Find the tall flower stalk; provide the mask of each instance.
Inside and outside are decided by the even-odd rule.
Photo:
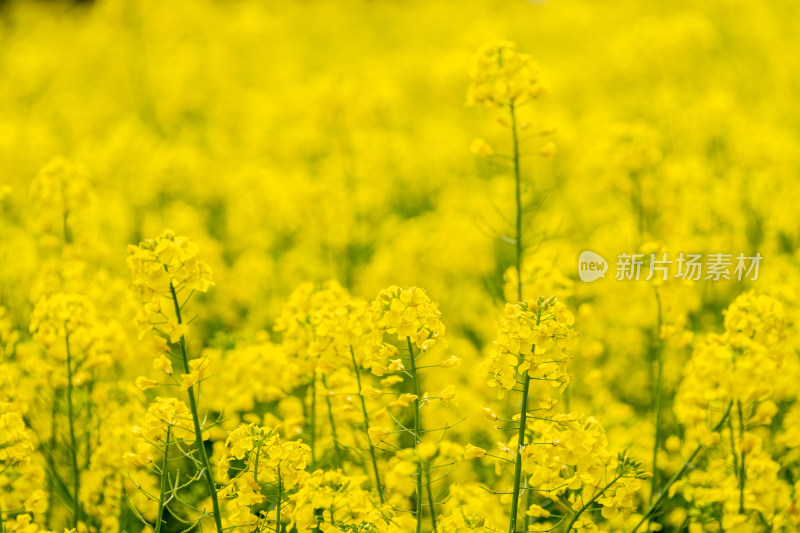
[[[163,451],[163,458],[160,470],[160,494],[158,504],[157,516],[155,529],[155,533],[160,533],[162,528],[165,508],[165,504],[167,492],[168,464],[169,451],[171,439],[171,428],[168,427],[166,431],[164,448]]]
[[[403,372],[411,379],[411,393],[398,393],[398,398],[389,405],[397,407],[411,407],[414,427],[408,428],[398,423],[401,433],[409,433],[413,441],[413,449],[415,497],[414,512],[417,533],[422,532],[423,514],[426,496],[423,492],[426,488],[432,529],[436,530],[436,512],[431,480],[425,481],[426,471],[435,467],[431,461],[436,452],[428,443],[423,442],[424,434],[433,431],[447,431],[449,424],[443,428],[424,430],[421,409],[434,398],[422,391],[420,370],[430,366],[419,366],[418,361],[436,344],[443,341],[445,331],[437,305],[430,300],[424,291],[415,287],[403,288],[393,286],[381,291],[371,307],[368,319],[373,329],[371,336],[367,343],[366,356],[372,360],[372,373],[379,376]],[[369,437],[381,442],[394,432],[384,428],[370,427]],[[452,402],[454,394],[449,386],[438,398],[444,403]],[[406,361],[399,357],[400,350],[398,344],[409,354],[406,368]],[[371,393],[378,396],[391,393],[374,389]],[[397,345],[385,341],[387,335],[396,339]],[[450,366],[449,360],[435,366]]]
[[[203,475],[200,471],[180,485],[178,481],[179,472],[174,472],[175,476],[171,476],[169,466],[171,452],[175,450],[192,459],[185,445],[189,445],[196,440],[194,429],[190,422],[191,412],[184,402],[175,398],[157,397],[149,406],[142,425],[135,428],[134,433],[138,439],[136,451],[127,452],[124,456],[125,461],[130,467],[143,468],[159,477],[159,491],[157,497],[142,489],[144,497],[156,503],[156,520],[154,525],[150,525],[141,514],[137,512],[132,503],[128,502],[138,519],[150,529],[158,533],[164,530],[167,514],[176,515],[174,507],[180,505],[186,506],[179,492],[188,485],[199,479]],[[161,454],[160,465],[155,459]],[[134,481],[137,487],[141,488],[141,484]],[[134,480],[134,473],[129,472]]]
[[[67,492],[72,516],[72,526],[77,528],[85,513],[80,501],[82,474],[82,462],[88,463],[88,457],[80,457],[83,446],[81,441],[88,438],[87,430],[79,433],[80,426],[86,424],[88,414],[85,408],[81,417],[82,406],[77,405],[78,390],[90,380],[87,368],[101,364],[104,359],[104,352],[97,347],[103,341],[103,333],[93,305],[87,297],[79,294],[56,293],[40,300],[35,307],[31,317],[30,330],[34,338],[54,360],[58,360],[63,366],[63,376],[66,382],[64,394],[66,404],[67,432],[65,455],[69,466],[71,484],[55,472],[54,450],[48,450],[45,456],[52,470],[52,480],[58,480],[59,487]]]
[[[184,321],[182,310],[195,291],[206,292],[213,284],[210,267],[198,257],[199,249],[192,241],[167,230],[160,237],[129,247],[128,265],[131,272],[131,290],[142,303],[142,309],[137,317],[137,321],[143,333],[154,330],[163,338],[178,346],[179,352],[176,357],[183,371],[179,385],[186,394],[189,404],[196,447],[197,461],[207,488],[212,505],[212,513],[217,532],[221,533],[223,529],[213,472],[204,443],[204,429],[201,424],[198,403],[198,387],[203,378],[207,363],[204,358],[190,359],[187,338],[188,324]],[[138,383],[142,389],[155,385],[139,378]],[[164,358],[167,364],[161,364],[162,369],[168,365],[171,376],[171,363]],[[186,291],[188,295],[181,302],[178,296]]]
[[[73,486],[73,524],[76,529],[80,521],[80,483],[81,471],[78,464],[78,443],[76,437],[75,427],[76,423],[76,414],[73,402],[74,391],[73,376],[73,361],[70,346],[69,333],[65,325],[65,340],[66,356],[67,378],[67,391],[66,395],[70,448],[69,453],[71,461]]]
[[[658,452],[661,442],[662,409],[663,397],[664,349],[663,342],[660,337],[663,321],[663,314],[661,298],[658,286],[654,288],[657,307],[657,319],[655,335],[656,338],[655,343],[656,385],[654,395],[654,438],[652,458],[652,476],[650,493],[648,499],[648,506],[652,504],[654,497],[658,490],[660,480],[658,469]]]
[[[221,515],[217,495],[217,488],[215,483],[211,466],[204,444],[203,433],[199,417],[198,406],[195,390],[195,385],[202,379],[197,364],[193,369],[188,355],[187,340],[185,335],[181,334],[179,341],[180,350],[185,376],[189,376],[184,382],[189,402],[196,442],[196,447],[201,465],[203,469],[203,476],[209,491],[215,523],[218,533],[222,531]],[[178,326],[180,329],[184,324],[181,314],[181,309],[173,282],[171,280],[169,287]],[[168,271],[166,264],[164,268]]]
[[[521,156],[518,117],[518,108],[539,96],[541,89],[536,64],[529,55],[517,53],[515,44],[505,41],[489,42],[479,49],[476,55],[468,95],[468,103],[482,103],[491,108],[507,108],[511,135],[512,153],[511,157],[515,187],[515,219],[513,240],[515,247],[515,264],[517,284],[517,302],[523,302],[522,264],[524,252],[522,182],[520,160]],[[528,372],[521,372],[521,401],[517,449],[515,463],[509,531],[516,531],[522,478],[522,460],[520,451],[524,448],[530,387],[530,377]],[[473,151],[487,156],[494,153],[483,140],[473,144]],[[526,354],[520,354],[521,359]]]
[[[385,501],[385,497],[381,482],[380,472],[377,463],[376,450],[368,431],[369,425],[369,417],[365,398],[361,391],[363,390],[360,369],[355,357],[355,353],[351,345],[350,350],[354,374],[359,392],[359,397],[364,423],[363,429],[369,446],[369,450],[375,482],[375,486],[379,496],[382,505]]]
[[[419,394],[420,389],[419,384],[419,377],[416,367],[416,357],[410,337],[406,337],[406,340],[409,354],[410,372],[412,383],[412,393],[414,397],[412,404],[414,428],[413,427],[414,446],[415,454],[421,442],[422,435]],[[421,459],[417,456],[415,484],[416,498],[415,503],[416,507],[415,512],[417,518],[416,527],[416,532],[420,533],[422,524],[423,486],[423,467]],[[430,513],[433,515],[433,508]]]

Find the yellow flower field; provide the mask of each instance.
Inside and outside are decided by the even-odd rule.
[[[796,329],[800,298],[800,100],[800,3],[723,0],[661,2],[558,0],[77,1],[0,0],[0,533],[237,532],[269,533],[800,532],[800,341]]]

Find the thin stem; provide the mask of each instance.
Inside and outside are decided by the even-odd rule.
[[[429,466],[425,468],[427,480],[426,488],[428,500],[428,504],[430,511],[431,515],[432,529],[434,533],[437,531],[437,526],[435,514],[434,500],[433,497],[432,492],[431,471]]]
[[[669,492],[671,486],[681,478],[699,453],[705,447],[701,444],[699,444],[677,472],[673,476],[666,485],[662,487],[657,498],[650,506],[638,524],[632,529],[631,533],[635,533],[650,517],[658,507]],[[730,414],[732,406],[732,401],[728,406],[722,418],[712,430],[712,432],[717,432],[724,425]]]
[[[364,398],[360,393],[362,389],[360,374],[360,370],[357,363],[352,346],[350,346],[350,351],[357,384],[364,422],[364,429],[369,445],[371,458],[377,489],[381,503],[382,505],[385,500],[381,484],[380,474],[378,469],[374,445],[372,443],[368,433],[369,421],[368,412],[366,406],[366,402]]]
[[[50,459],[48,462],[47,476],[48,498],[48,507],[45,514],[45,527],[50,528],[51,522],[52,510],[54,505],[55,487],[55,468],[49,454],[45,454],[46,459]],[[55,393],[51,407],[50,431],[49,448],[51,451],[56,449],[56,418],[58,409],[56,396]]]
[[[409,352],[413,389],[413,393],[415,397],[413,404],[414,422],[414,444],[415,452],[421,440],[421,427],[419,397],[419,383],[413,347],[410,337],[407,337],[407,344]],[[422,488],[423,474],[422,463],[417,456],[416,495],[416,533],[421,533],[422,517]]]
[[[221,515],[217,495],[216,487],[207,453],[205,449],[199,417],[197,403],[194,392],[195,388],[192,384],[187,391],[193,422],[194,430],[198,453],[200,457],[200,461],[203,467],[203,472],[209,491],[212,504],[214,519],[217,533],[222,533],[223,529],[221,519]],[[182,334],[179,342],[184,369],[187,374],[191,373],[191,369],[189,363],[187,343],[185,335]],[[183,324],[178,300],[173,283],[170,280],[170,290],[176,316],[176,320],[179,325]]]
[[[315,444],[316,438],[316,370],[314,368],[311,386],[311,415],[309,432],[310,430],[310,440],[309,444],[311,449],[311,470],[314,470],[316,462],[316,448]]]
[[[72,241],[72,235],[68,225],[69,212],[68,210],[64,210],[62,218],[62,223],[64,236],[64,240],[65,244],[70,244]]]
[[[331,405],[330,395],[326,394],[326,399],[328,415],[331,428],[337,462],[337,467],[342,470],[343,466],[343,462],[342,453],[339,444],[336,428],[335,420],[333,414],[332,403]],[[322,379],[323,385],[327,391],[328,388],[325,376],[323,374]]]
[[[276,533],[280,533],[282,527],[281,522],[282,488],[282,481],[280,469],[280,464],[278,464],[277,469],[277,481],[278,487],[276,514],[276,527],[275,529]]]
[[[741,401],[737,399],[737,406],[740,429],[740,457],[739,466],[740,470],[739,483],[740,492],[739,497],[739,513],[743,514],[745,510],[744,503],[744,494],[746,479],[745,459],[744,442],[744,434],[745,430],[743,412]]]
[[[513,100],[509,105],[512,132],[513,152],[513,165],[515,181],[516,221],[516,233],[515,237],[516,255],[517,287],[517,295],[518,301],[522,301],[523,297],[521,264],[522,262],[522,220],[523,212],[522,207],[520,158],[516,114]]]
[[[71,459],[73,474],[73,509],[74,527],[77,528],[80,518],[80,505],[79,501],[80,485],[80,471],[77,456],[78,450],[75,432],[75,419],[73,403],[73,394],[72,359],[69,340],[69,332],[65,334],[66,351],[67,379],[67,402],[69,429],[71,452]]]
[[[523,249],[522,242],[523,238],[522,227],[523,210],[522,205],[522,187],[519,142],[515,104],[513,100],[509,105],[509,109],[511,125],[513,155],[512,157],[515,182],[515,202],[516,206],[515,229],[515,263],[517,274],[517,301],[523,301],[522,259]],[[522,472],[521,473],[522,463],[521,451],[524,445],[527,415],[527,409],[530,381],[530,376],[525,371],[523,379],[522,401],[518,439],[518,449],[515,459],[515,469],[509,529],[510,533],[516,530]]]
[[[533,502],[533,496],[535,491],[531,490],[527,490],[525,496],[525,508],[529,510]],[[533,517],[526,514],[525,523],[525,530],[527,531],[532,522]],[[527,487],[527,480],[526,485]]]
[[[522,461],[522,450],[524,446],[525,433],[527,413],[527,408],[530,380],[527,372],[524,373],[522,400],[522,404],[520,418],[520,423],[518,437],[518,448],[515,460],[514,482],[512,494],[511,513],[509,528],[509,533],[514,533],[516,529],[520,493]]]
[[[659,290],[656,286],[655,293],[657,308],[656,343],[655,352],[657,371],[656,388],[654,402],[655,419],[653,452],[652,457],[652,471],[653,477],[651,481],[651,489],[648,500],[648,507],[652,502],[653,498],[658,488],[658,467],[657,460],[660,441],[660,434],[662,411],[663,381],[663,346],[660,339],[660,333],[663,321],[662,306]]]
[[[565,530],[565,533],[569,533],[574,525],[575,523],[585,510],[589,508],[599,497],[615,483],[624,476],[624,471],[615,476],[615,478],[607,484],[599,491],[595,492],[594,496],[577,511],[572,517]]]
[[[160,533],[162,527],[167,485],[167,475],[168,457],[171,433],[171,427],[168,426],[167,428],[164,452],[161,470],[160,481],[160,494],[158,506],[157,519],[155,530],[155,533]]]

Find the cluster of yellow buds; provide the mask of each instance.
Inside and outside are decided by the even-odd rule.
[[[68,242],[71,238],[68,223],[72,222],[73,215],[88,205],[92,196],[92,190],[89,178],[90,174],[88,170],[83,164],[63,158],[56,158],[43,167],[32,181],[30,187],[30,197],[37,207],[37,221],[45,234],[59,234],[64,231],[64,239]]]
[[[504,40],[495,40],[487,43],[480,47],[475,56],[473,66],[470,74],[471,82],[468,90],[467,101],[470,104],[482,103],[490,107],[504,106],[536,98],[542,94],[544,90],[540,80],[538,66],[530,55],[517,52],[515,43]]]
[[[157,397],[147,410],[143,426],[135,426],[132,433],[140,439],[136,452],[127,452],[123,457],[124,461],[131,466],[145,466],[150,464],[154,461],[155,447],[163,447],[169,443],[194,442],[195,438],[191,412],[184,402],[174,398],[167,398]]]
[[[226,484],[218,493],[220,498],[227,501],[225,521],[232,527],[242,526],[257,523],[259,519],[275,524],[280,518],[277,511],[289,501],[288,492],[294,489],[308,477],[306,470],[310,454],[310,448],[301,441],[286,441],[281,439],[277,428],[264,427],[254,424],[242,424],[231,431],[225,442],[222,456],[217,464],[217,477]],[[281,496],[277,503],[277,507],[268,513],[255,510],[266,499],[261,488],[266,486],[272,486]]]
[[[290,296],[276,322],[275,330],[283,334],[282,344],[287,356],[300,356],[324,370],[331,370],[341,363],[340,358],[350,361],[350,348],[356,349],[361,342],[361,338],[368,329],[366,321],[366,302],[355,298],[335,280],[328,280],[320,286],[309,283],[301,285]]]
[[[680,421],[693,427],[701,433],[705,432],[708,408],[724,409],[731,400],[764,405],[772,397],[776,384],[775,376],[779,374],[785,363],[786,354],[781,345],[786,336],[787,318],[780,302],[768,296],[745,292],[735,299],[724,313],[725,332],[721,335],[712,334],[696,345],[691,358],[685,368],[683,380],[677,391],[674,409]],[[772,417],[767,416],[760,424],[769,423]],[[703,436],[698,433],[697,438],[703,440]]]
[[[441,314],[436,303],[432,302],[424,290],[416,287],[403,288],[392,286],[381,291],[371,305],[368,318],[373,328],[373,334],[376,341],[373,345],[373,349],[378,352],[383,346],[384,334],[395,335],[400,343],[405,343],[408,338],[415,344],[420,351],[425,352],[438,342],[443,339],[446,329],[441,320]]]
[[[498,397],[501,397],[516,384],[515,370],[521,374],[526,372],[531,379],[548,381],[555,387],[565,388],[570,380],[567,368],[578,334],[572,327],[574,320],[572,313],[561,303],[552,298],[546,300],[541,296],[537,301],[531,300],[506,305],[504,315],[499,324],[499,331],[492,353],[482,364],[482,370],[488,378],[487,384],[498,389]]]
[[[77,294],[56,293],[39,300],[31,315],[30,330],[34,338],[44,349],[49,356],[60,365],[71,358],[70,367],[73,385],[81,385],[90,381],[93,370],[110,367],[112,363],[109,347],[103,340],[106,333],[98,321],[94,305],[87,297]]]
[[[158,238],[141,242],[138,246],[129,244],[127,264],[131,275],[131,290],[143,306],[137,321],[143,334],[158,326],[175,343],[185,332],[185,324],[180,324],[172,309],[179,305],[176,301],[176,294],[184,290],[205,292],[213,285],[212,272],[207,263],[199,258],[199,247],[187,237],[177,236],[170,230],[166,230]]]
[[[294,506],[294,516],[298,531],[375,531],[386,533],[397,533],[410,530],[402,528],[402,519],[396,515],[390,505],[377,506],[369,492],[361,488],[364,479],[347,476],[340,471],[328,471],[318,470],[309,476],[303,485],[291,499]]]

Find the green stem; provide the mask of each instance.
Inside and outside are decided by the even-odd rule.
[[[63,231],[64,235],[64,240],[65,244],[70,244],[72,241],[72,236],[70,231],[68,222],[69,212],[68,210],[64,210],[62,218]]]
[[[727,423],[729,431],[730,443],[731,449],[731,453],[733,458],[734,466],[734,470],[736,473],[737,479],[737,483],[740,476],[739,457],[736,451],[734,429],[731,417],[729,418]]]
[[[521,268],[523,248],[522,245],[522,204],[520,156],[516,114],[513,100],[509,105],[512,132],[513,152],[513,165],[515,181],[516,223],[516,233],[515,237],[516,255],[515,262],[517,274],[517,295],[518,301],[522,301],[523,297],[522,280],[522,272]]]
[[[160,476],[160,494],[158,506],[157,519],[155,530],[155,533],[160,533],[163,522],[163,515],[165,507],[166,492],[167,486],[167,476],[168,456],[170,443],[171,429],[169,426],[167,429],[164,452]]]
[[[281,521],[282,492],[282,480],[280,470],[280,464],[278,464],[277,469],[278,495],[277,493],[276,521],[276,533],[280,533],[282,528]]]
[[[660,442],[660,434],[662,411],[663,381],[663,347],[660,338],[660,333],[662,326],[663,316],[660,295],[658,288],[656,286],[655,291],[657,306],[656,345],[655,352],[657,371],[656,388],[654,402],[655,419],[654,440],[652,458],[652,471],[653,477],[651,481],[651,489],[648,500],[648,506],[651,504],[658,487],[658,466],[657,461]]]
[[[410,337],[406,337],[409,353],[413,391],[415,398],[413,403],[414,423],[414,434],[415,440],[414,444],[415,452],[421,440],[421,425],[420,414],[419,391],[419,381],[416,366],[415,356],[412,343]],[[423,472],[421,460],[417,456],[416,495],[416,533],[421,533],[422,515],[422,502],[423,498],[422,491]]]
[[[48,507],[45,514],[45,525],[49,530],[51,523],[52,510],[54,505],[55,487],[55,468],[51,459],[48,463],[47,476],[48,498]],[[51,406],[49,449],[51,452],[56,449],[56,434],[57,398],[54,393],[53,402]],[[49,454],[45,454],[46,459],[50,458]]]
[[[525,508],[529,510],[533,502],[532,497],[535,491],[529,490],[525,494]],[[526,514],[525,523],[525,530],[527,531],[532,522],[532,517]]]
[[[668,493],[672,485],[680,479],[689,467],[704,446],[700,444],[695,449],[679,470],[673,476],[665,486],[661,489],[657,498],[650,506],[638,524],[632,529],[631,533],[634,533],[646,522],[661,503]],[[724,425],[730,414],[732,406],[732,401],[728,406],[722,418],[712,430],[712,432],[717,432]]]
[[[381,503],[382,505],[385,501],[383,490],[381,484],[380,474],[378,469],[374,445],[372,443],[368,433],[369,423],[368,413],[365,399],[360,393],[362,386],[360,376],[360,370],[357,363],[352,346],[350,346],[350,351],[357,384],[364,422],[364,429],[369,445],[371,458],[377,489]]]
[[[604,486],[601,490],[597,491],[591,499],[580,508],[572,517],[565,530],[565,533],[569,533],[572,529],[575,523],[585,510],[589,508],[599,497],[615,483],[621,478],[623,477],[624,473],[619,473],[614,479]]]
[[[71,448],[71,459],[73,474],[73,515],[74,519],[73,526],[77,529],[80,519],[80,505],[79,501],[80,485],[80,472],[77,455],[78,451],[77,442],[75,432],[75,426],[73,400],[73,390],[72,359],[69,341],[69,332],[65,334],[66,351],[67,379],[67,402],[69,429],[70,444]]]
[[[218,500],[216,486],[208,457],[203,440],[202,431],[199,419],[197,401],[195,397],[195,388],[193,384],[187,391],[193,422],[194,430],[200,462],[203,468],[203,474],[210,493],[210,498],[212,503],[213,513],[217,533],[222,533],[223,529],[221,519],[221,515]],[[191,368],[189,364],[187,341],[185,335],[182,335],[179,342],[184,369],[185,373],[191,373]],[[179,325],[183,324],[177,296],[171,280],[170,282],[170,290],[176,316],[176,320]]]
[[[342,453],[339,444],[336,428],[335,419],[334,419],[332,406],[329,394],[326,394],[326,398],[327,408],[330,425],[331,425],[332,435],[337,462],[337,467],[341,470],[343,467],[343,462]],[[325,376],[323,374],[322,379],[323,384],[327,393],[328,388]]]
[[[523,239],[522,226],[523,213],[522,204],[522,188],[519,141],[515,104],[513,100],[509,105],[512,137],[513,159],[513,167],[515,182],[515,202],[516,206],[515,229],[515,263],[517,274],[517,301],[523,301],[522,261],[523,249],[522,243]],[[512,533],[516,530],[520,495],[520,489],[522,474],[522,464],[521,451],[524,445],[526,427],[528,396],[529,396],[530,378],[526,371],[523,377],[522,403],[518,439],[518,449],[515,460],[514,484],[512,494],[511,514],[509,528],[509,532]]]
[[[745,430],[743,412],[741,401],[737,399],[737,406],[740,429],[740,459],[739,464],[740,472],[739,511],[740,514],[744,514],[745,510],[744,503],[744,494],[746,479],[745,457],[744,444],[744,434]]]
[[[309,432],[310,430],[310,440],[309,444],[311,449],[311,470],[315,470],[316,458],[316,448],[315,444],[316,436],[316,370],[314,368],[311,386],[311,415]]]
[[[523,378],[522,402],[518,438],[518,447],[515,460],[514,481],[511,506],[511,514],[509,526],[509,533],[513,533],[516,531],[520,489],[522,473],[522,451],[524,444],[526,426],[528,398],[530,382],[530,378],[527,372],[525,372]]]
[[[432,487],[430,466],[426,467],[426,472],[427,482],[426,487],[428,502],[429,507],[431,516],[432,528],[433,533],[436,533],[437,529],[437,526],[435,514],[435,508],[434,501],[432,493]]]
[[[518,447],[515,459],[515,473],[512,497],[512,503],[509,529],[509,533],[514,533],[517,526],[518,509],[520,496],[520,489],[522,474],[522,450],[525,444],[525,437],[528,408],[527,410],[530,384],[530,377],[527,369],[523,376],[523,386],[521,407],[520,414],[520,423],[518,437]],[[539,325],[541,318],[541,306],[537,311],[536,325]],[[535,346],[531,347],[532,354],[535,350]]]

